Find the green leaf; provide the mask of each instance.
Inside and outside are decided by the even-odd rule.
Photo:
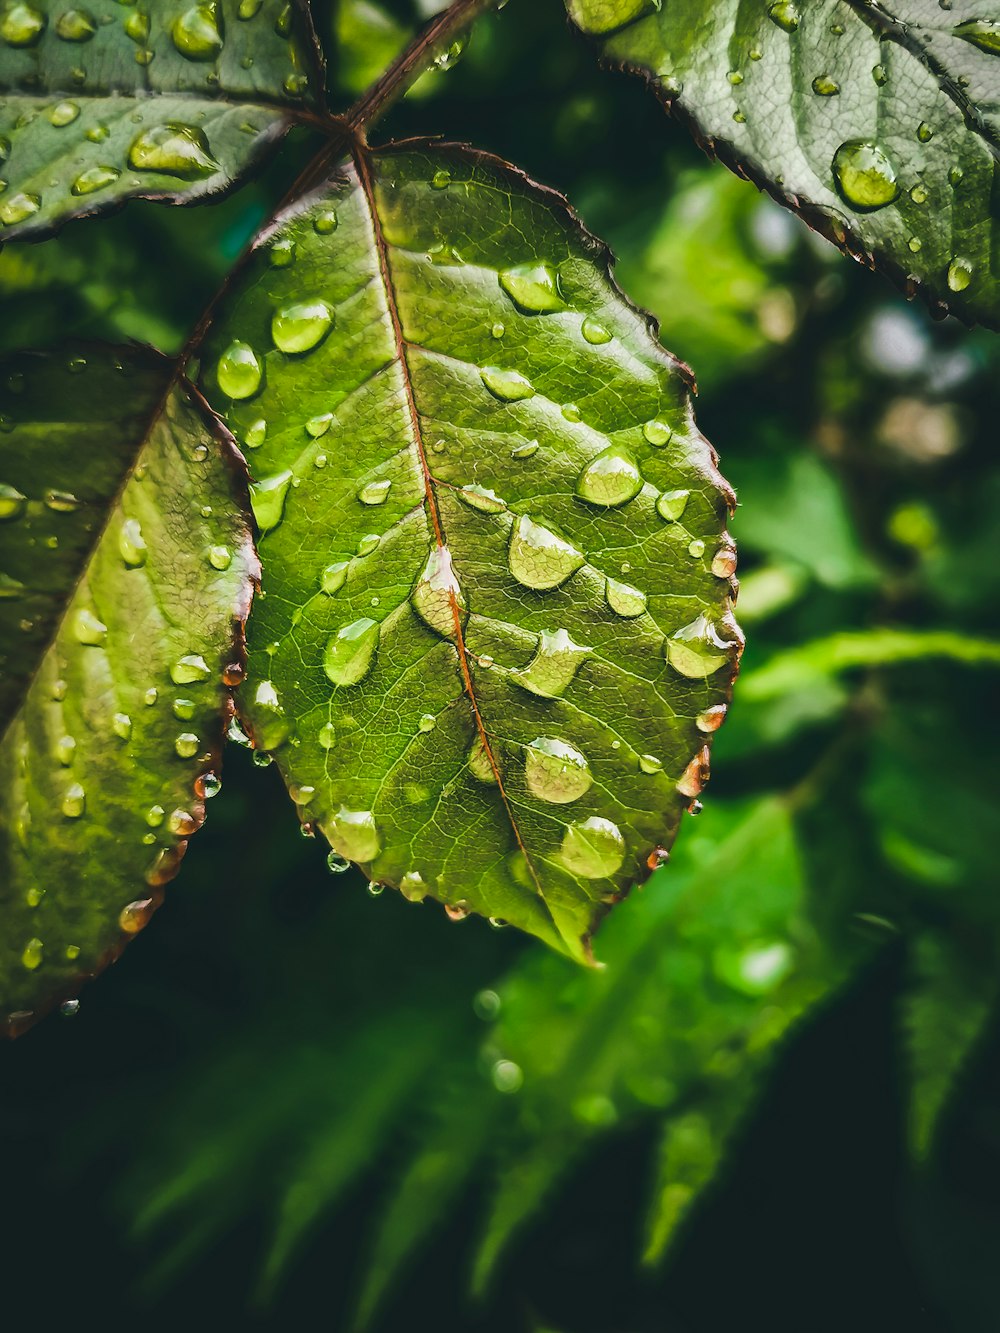
[[[928,299],[969,320],[1000,327],[1000,289],[992,261],[995,234],[993,184],[1000,133],[1000,68],[997,21],[943,11],[929,0],[894,0],[878,6],[843,0],[667,0],[566,0],[569,12],[580,28],[598,38],[605,59],[647,75],[672,111],[682,116],[706,150],[771,193],[843,249],[883,268],[908,292],[920,287]]]
[[[414,900],[433,895],[460,917],[471,910],[516,924],[582,960],[599,917],[657,862],[703,779],[709,735],[723,715],[741,639],[730,610],[734,554],[723,524],[733,498],[693,420],[686,374],[656,343],[650,321],[627,303],[610,280],[608,254],[555,196],[497,160],[471,150],[410,146],[352,163],[322,192],[294,206],[263,239],[229,294],[202,347],[204,391],[252,455],[253,499],[268,580],[251,628],[252,667],[239,704],[259,748],[273,752],[304,820],[322,829],[334,847],[334,868],[351,860]]]
[[[0,239],[46,235],[70,218],[88,215],[135,197],[182,203],[229,188],[281,136],[302,106],[315,105],[322,89],[322,63],[305,3],[285,0],[160,0],[154,5],[124,7],[115,0],[90,0],[73,8],[61,0],[3,0],[0,6],[0,168],[4,181],[0,202]]]
[[[241,672],[242,634],[256,562],[246,521],[234,499],[240,476],[231,439],[209,421],[192,392],[170,382],[170,363],[146,351],[86,346],[55,356],[19,355],[0,367],[0,972],[0,1010],[14,1033],[102,968],[147,921],[204,815],[204,799],[216,791],[223,719],[232,708],[223,673],[233,682]]]

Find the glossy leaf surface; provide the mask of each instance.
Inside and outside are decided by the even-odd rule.
[[[669,0],[661,6],[638,0],[568,0],[568,9],[580,28],[598,38],[605,58],[648,75],[659,93],[690,125],[703,145],[736,171],[744,173],[842,247],[884,268],[908,290],[921,286],[930,302],[943,305],[967,320],[1000,326],[1000,291],[994,258],[998,241],[994,194],[1000,96],[1000,7],[994,1],[969,13],[933,0],[895,0],[879,6],[859,0],[709,0]]]
[[[170,365],[152,354],[88,346],[75,354],[11,357],[0,370],[0,679],[0,1012],[14,1033],[56,1000],[70,996],[146,924],[204,815],[204,799],[216,791],[223,720],[232,707],[222,673],[234,679],[241,669],[242,633],[255,563],[247,522],[234,496],[239,484],[238,458],[224,433],[212,433],[190,393],[169,385]]]
[[[75,8],[58,0],[33,0],[0,5],[0,240],[47,233],[64,221],[136,197],[182,202],[227,188],[282,134],[294,109],[315,102],[322,85],[320,62],[306,6],[284,0],[214,0],[210,3],[168,0],[141,7],[96,0]]]
[[[321,828],[334,847],[333,868],[352,860],[414,900],[435,896],[457,917],[471,910],[518,925],[581,959],[601,913],[660,861],[706,775],[710,735],[723,718],[741,637],[730,612],[735,554],[723,527],[732,497],[693,421],[686,371],[657,345],[649,320],[626,302],[610,280],[608,252],[582,229],[561,200],[496,160],[469,150],[410,147],[363,160],[287,214],[261,241],[202,346],[203,390],[249,452],[266,582],[251,630],[251,671],[240,703],[258,748],[274,752],[304,821]]]

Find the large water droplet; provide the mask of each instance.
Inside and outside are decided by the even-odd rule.
[[[643,424],[643,434],[648,443],[658,448],[664,447],[670,440],[673,432],[671,426],[659,419],[651,419]]]
[[[149,922],[155,909],[153,899],[148,898],[134,900],[121,909],[118,920],[119,927],[125,934],[138,934]]]
[[[205,682],[210,676],[211,671],[203,656],[195,654],[188,654],[179,658],[170,668],[170,677],[174,683],[180,685]]]
[[[528,789],[535,797],[556,804],[567,804],[580,798],[591,787],[593,779],[588,762],[581,752],[564,741],[549,737],[538,737],[526,746],[525,777]]]
[[[972,44],[988,54],[1000,56],[1000,21],[988,19],[970,19],[958,24],[953,30],[955,36]]]
[[[41,206],[41,196],[37,194],[28,192],[18,192],[0,203],[0,221],[7,225],[12,225],[25,220],[37,212]]]
[[[677,630],[665,643],[665,654],[668,662],[679,674],[691,678],[702,678],[711,674],[729,661],[738,645],[733,641],[724,639],[717,628],[702,613],[693,621]]]
[[[413,902],[420,902],[426,897],[429,890],[427,885],[420,873],[416,871],[408,871],[401,878],[399,887],[400,891],[407,900]]]
[[[776,0],[768,7],[768,16],[779,28],[788,33],[794,32],[798,28],[800,21],[800,14],[798,6],[793,0]]]
[[[361,618],[341,628],[328,641],[324,652],[323,667],[328,679],[334,684],[340,686],[351,686],[360,682],[370,670],[377,650],[380,631],[379,623],[369,618]]]
[[[388,497],[392,486],[391,480],[384,479],[368,483],[361,487],[358,493],[358,498],[361,503],[371,506],[378,506],[384,504]]]
[[[565,306],[559,292],[557,276],[552,264],[535,261],[511,267],[501,271],[498,276],[501,287],[521,309],[533,313],[560,310]]]
[[[542,631],[539,636],[538,646],[531,661],[525,668],[513,670],[509,675],[512,682],[540,697],[553,698],[560,697],[568,687],[582,663],[593,651],[589,648],[575,643],[564,628],[552,633]]]
[[[292,481],[293,475],[290,468],[257,482],[251,483],[250,488],[251,507],[259,529],[262,535],[276,528],[282,521],[288,491]]]
[[[263,372],[255,352],[249,344],[237,340],[232,342],[219,358],[216,371],[219,386],[223,393],[231,399],[238,400],[249,398],[257,392],[261,384]]]
[[[506,502],[494,491],[477,484],[473,484],[464,487],[457,492],[459,498],[470,507],[479,511],[493,514],[502,512],[507,509]]]
[[[194,757],[198,749],[200,742],[198,736],[193,733],[180,733],[175,739],[174,749],[179,757],[186,759]]]
[[[135,169],[168,175],[183,180],[195,180],[207,178],[220,170],[219,164],[211,154],[208,141],[203,131],[196,127],[174,122],[151,127],[141,132],[131,144],[128,154],[128,164]]]
[[[812,81],[812,89],[814,93],[820,96],[832,96],[839,95],[840,91],[840,85],[828,74],[822,74],[815,77]]]
[[[610,820],[599,817],[591,817],[586,820],[570,824],[565,831],[559,855],[562,864],[572,873],[588,879],[603,878],[614,874],[621,866],[625,856],[625,841],[619,828]]]
[[[119,551],[125,564],[130,567],[139,567],[145,564],[147,556],[147,546],[138,520],[134,518],[128,518],[123,522],[119,537]]]
[[[370,862],[379,854],[380,841],[373,813],[369,811],[354,811],[342,806],[324,829],[334,850],[348,860],[359,862]]]
[[[15,47],[29,47],[34,45],[40,38],[47,24],[47,16],[29,3],[7,3],[0,19],[0,37],[9,45]]]
[[[517,370],[488,366],[481,369],[481,377],[484,384],[495,397],[504,402],[512,402],[530,398],[534,395],[535,391],[529,380]]]
[[[592,504],[608,507],[621,506],[635,497],[643,487],[642,478],[635,461],[627,450],[617,445],[612,445],[601,452],[585,467],[578,477],[576,490],[579,497]]]
[[[468,763],[470,774],[475,780],[488,785],[495,785],[497,781],[497,775],[486,744],[482,735],[477,735],[468,753]]]
[[[80,43],[90,40],[97,30],[97,20],[89,11],[82,9],[68,9],[62,13],[56,23],[55,30],[57,36],[63,40]]]
[[[107,639],[108,629],[93,612],[86,608],[79,609],[74,618],[74,635],[79,643],[89,646],[102,646]]]
[[[898,197],[899,191],[895,167],[883,149],[872,141],[856,140],[843,143],[836,151],[832,164],[833,175],[840,194],[848,204],[862,212],[875,211],[891,203]]]
[[[80,109],[76,103],[67,100],[56,103],[49,109],[48,118],[51,124],[58,128],[64,127],[72,123],[79,117]]]
[[[217,3],[203,3],[192,6],[175,20],[171,30],[173,42],[178,51],[186,58],[197,61],[212,61],[222,51],[223,39],[218,24]]]
[[[320,586],[323,592],[329,595],[333,595],[341,589],[345,583],[350,565],[350,561],[337,561],[325,567],[320,577]]]
[[[450,551],[445,547],[435,546],[431,551],[411,594],[411,601],[416,611],[427,625],[445,638],[455,639],[458,626],[466,620],[467,608],[463,591],[453,567]]]
[[[683,515],[689,499],[689,491],[683,489],[664,492],[658,497],[656,504],[657,513],[667,522],[677,522]]]
[[[120,172],[114,167],[103,165],[99,165],[88,169],[78,175],[71,184],[71,193],[78,197],[87,195],[108,187],[119,178]]]
[[[326,302],[319,299],[309,299],[288,304],[278,309],[272,317],[271,330],[273,341],[280,350],[289,354],[303,353],[312,350],[324,339],[334,322],[334,311]]]
[[[613,335],[604,325],[591,316],[587,316],[583,321],[581,328],[582,335],[587,342],[593,345],[602,345],[611,341]]]
[[[585,563],[585,556],[562,537],[525,515],[520,515],[512,528],[508,552],[509,568],[514,578],[525,587],[538,590],[551,589],[560,586]]]
[[[26,496],[14,487],[4,483],[0,483],[0,520],[9,520],[17,518],[22,514],[26,505]]]
[[[380,534],[370,534],[363,535],[359,540],[356,550],[357,555],[361,557],[367,556],[376,550],[380,544],[381,538]]]
[[[647,599],[645,594],[639,590],[615,579],[608,577],[606,581],[606,597],[609,607],[618,615],[624,618],[634,618],[642,614],[647,608]]]
[[[972,279],[974,269],[972,263],[967,259],[959,257],[954,257],[948,266],[946,278],[949,289],[957,293],[967,289]]]

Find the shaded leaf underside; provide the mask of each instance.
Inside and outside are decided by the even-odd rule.
[[[202,388],[249,451],[267,584],[251,626],[251,667],[239,704],[259,748],[273,751],[304,820],[322,829],[339,855],[416,900],[431,894],[459,915],[469,910],[509,921],[582,958],[598,915],[655,865],[705,775],[709,734],[723,717],[740,641],[730,610],[734,555],[723,525],[732,497],[693,421],[687,378],[609,279],[607,251],[581,228],[561,201],[504,164],[470,150],[408,146],[353,163],[322,191],[292,208],[262,240],[203,343]]]
[[[224,718],[232,705],[221,675],[239,664],[255,559],[248,524],[236,499],[238,458],[223,431],[212,433],[189,391],[170,385],[171,365],[153,353],[90,346],[55,356],[20,355],[0,368],[0,920],[0,1007],[14,1033],[101,968],[149,918],[204,813],[203,797],[215,790]]]
[[[568,0],[569,13],[583,30],[600,37],[602,52],[610,61],[648,74],[665,100],[689,122],[700,141],[736,171],[751,178],[841,246],[886,268],[895,280],[970,321],[1000,325],[1000,235],[995,204],[1000,111],[1000,4],[940,7],[936,0],[899,0],[877,7],[860,0],[667,0],[655,10],[642,0]]]
[[[63,0],[0,5],[0,174],[6,183],[0,195],[0,240],[46,234],[66,220],[136,197],[181,202],[228,188],[286,128],[296,108],[315,103],[322,85],[321,64],[305,5],[267,0],[256,6],[243,0],[219,0],[214,4],[192,4],[187,0],[163,0],[142,8],[98,0],[74,8]]]

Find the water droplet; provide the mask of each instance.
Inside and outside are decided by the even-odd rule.
[[[218,26],[216,3],[203,3],[191,7],[175,20],[171,30],[174,46],[186,58],[197,61],[210,61],[215,59],[223,48],[223,39]]]
[[[32,938],[26,944],[22,952],[21,959],[22,964],[28,971],[35,971],[42,963],[44,947],[43,942],[37,938]]]
[[[693,539],[688,546],[688,554],[694,558],[701,558],[704,554],[706,547],[705,542],[701,539]]]
[[[279,268],[288,267],[294,262],[296,254],[296,243],[291,237],[279,237],[270,245],[268,253],[269,262],[272,267]]]
[[[589,765],[584,755],[566,742],[551,737],[538,737],[526,746],[525,767],[525,778],[528,789],[537,798],[556,804],[565,804],[577,800],[589,790],[593,781]]]
[[[120,173],[117,169],[110,166],[98,165],[83,172],[75,178],[71,186],[71,193],[75,196],[84,196],[105,188],[114,183],[119,178]]]
[[[840,85],[831,77],[827,74],[821,74],[812,80],[812,88],[814,93],[821,96],[827,96],[838,95],[840,92]]]
[[[986,53],[993,55],[1000,55],[1000,21],[987,19],[970,19],[958,24],[953,30],[955,36],[970,43]]]
[[[696,719],[696,726],[702,733],[711,734],[718,730],[725,720],[728,710],[726,704],[712,705],[699,713]]]
[[[175,740],[174,748],[178,756],[184,759],[193,758],[197,751],[200,743],[198,736],[193,733],[185,732],[178,735]]]
[[[293,476],[291,470],[287,469],[257,482],[251,483],[250,488],[251,507],[261,535],[273,530],[281,523],[284,513],[286,499]]]
[[[14,487],[4,483],[0,483],[0,520],[9,520],[18,518],[23,512],[26,504],[26,497]]]
[[[254,693],[254,705],[253,726],[256,743],[262,751],[269,752],[279,749],[288,737],[290,728],[276,689],[272,681],[263,679],[258,684]]]
[[[119,927],[125,934],[137,934],[147,925],[155,909],[152,897],[132,901],[120,910],[118,921]]]
[[[455,903],[446,904],[444,909],[447,916],[452,922],[461,922],[468,918],[471,910],[466,902],[461,900]]]
[[[308,420],[305,424],[306,432],[313,438],[320,438],[327,433],[333,418],[333,413],[327,412],[316,416]]]
[[[74,512],[80,507],[80,500],[73,494],[66,491],[51,489],[47,489],[43,497],[46,507],[57,513],[69,513]]]
[[[778,27],[787,33],[792,33],[798,28],[800,21],[800,14],[798,6],[793,0],[775,0],[768,8],[768,16]]]
[[[196,127],[174,122],[170,122],[143,130],[130,145],[127,163],[136,170],[153,172],[189,181],[207,178],[220,170],[219,164],[211,154],[208,141],[202,130]]]
[[[411,594],[411,601],[416,611],[427,625],[445,638],[455,639],[457,630],[456,619],[462,624],[468,611],[461,585],[454,570],[450,552],[447,547],[435,547],[431,551]]]
[[[117,712],[113,715],[112,722],[112,729],[115,735],[121,739],[126,741],[131,738],[132,730],[132,724],[131,719],[128,714],[121,712]]]
[[[667,522],[677,522],[682,516],[687,505],[690,493],[686,490],[673,490],[661,494],[658,498],[656,504],[657,513]]]
[[[55,104],[49,109],[48,118],[51,124],[56,127],[64,127],[70,124],[79,117],[80,109],[78,105],[71,101],[62,101]]]
[[[586,465],[578,477],[576,491],[578,496],[589,503],[605,507],[618,507],[632,500],[642,490],[643,480],[634,459],[623,446],[611,445],[600,453]]]
[[[591,316],[586,316],[583,321],[581,327],[582,337],[589,343],[593,345],[602,345],[611,341],[613,335],[603,324]]]
[[[219,571],[225,571],[230,567],[232,559],[231,553],[227,547],[223,545],[215,545],[208,548],[207,556],[209,564],[215,569]]]
[[[265,419],[261,418],[251,423],[244,432],[243,439],[246,446],[252,449],[259,448],[265,440],[267,431],[267,423]]]
[[[194,717],[197,707],[194,701],[186,698],[176,698],[173,702],[172,707],[172,711],[175,717],[179,720],[190,720]]]
[[[392,482],[386,478],[378,481],[367,483],[358,491],[358,498],[361,503],[371,506],[378,506],[383,504],[387,499],[391,489]]]
[[[329,872],[337,874],[343,873],[350,869],[350,862],[335,851],[331,851],[328,855],[326,861]]]
[[[516,519],[511,534],[508,552],[509,569],[514,578],[525,587],[539,590],[550,589],[560,586],[585,563],[585,556],[562,537],[524,514]]]
[[[490,752],[482,735],[477,735],[470,748],[467,760],[470,774],[476,781],[489,785],[495,785],[497,781],[497,776],[490,756]]]
[[[256,16],[259,12],[263,4],[263,0],[239,0],[239,4],[237,12],[240,20],[249,20]]]
[[[158,697],[158,691],[156,687],[149,687],[144,694],[144,703],[148,708],[156,704]]]
[[[134,518],[124,519],[120,532],[118,545],[120,554],[127,567],[139,567],[145,564],[147,556],[147,546],[138,520]]]
[[[656,756],[651,754],[640,754],[638,761],[638,765],[641,772],[648,775],[652,775],[661,772],[663,767],[662,761]]]
[[[432,731],[436,727],[437,719],[435,715],[430,713],[421,715],[418,725],[419,732],[426,733]]]
[[[100,646],[104,644],[107,638],[108,630],[107,626],[101,622],[93,612],[86,608],[82,608],[76,612],[74,620],[74,635],[79,643],[89,646]]]
[[[216,370],[219,387],[225,395],[234,400],[246,399],[256,394],[260,387],[263,375],[262,367],[252,347],[245,342],[233,341],[219,359]]]
[[[0,221],[7,225],[13,225],[26,219],[38,211],[41,205],[41,197],[37,194],[25,192],[19,192],[6,199],[0,206]]]
[[[98,124],[90,127],[86,130],[84,136],[89,142],[99,143],[104,141],[110,136],[110,130],[106,125]]]
[[[899,193],[895,167],[885,152],[874,142],[863,140],[847,141],[837,149],[832,162],[832,170],[838,190],[847,203],[862,212],[874,211],[894,202]]]
[[[334,311],[326,302],[319,299],[309,299],[287,304],[274,313],[271,323],[271,334],[276,347],[288,354],[300,354],[314,349],[325,337],[334,323]]]
[[[494,339],[498,340],[503,338],[505,333],[505,325],[501,322],[497,321],[492,324],[491,329],[491,335]]]
[[[373,861],[380,851],[380,842],[373,813],[369,811],[354,811],[342,806],[324,829],[335,852],[351,861],[363,863]]]
[[[47,16],[29,3],[8,3],[0,20],[0,37],[9,45],[15,47],[29,47],[35,45],[41,36],[47,24]]]
[[[540,697],[553,698],[562,696],[574,678],[582,662],[591,655],[592,649],[575,643],[564,628],[552,633],[541,631],[535,654],[525,668],[511,671],[510,678],[512,682]]]
[[[326,722],[319,730],[317,737],[318,743],[323,750],[330,750],[334,748],[336,743],[336,730],[334,726],[331,722]]]
[[[457,37],[444,48],[436,53],[433,57],[433,64],[439,71],[448,71],[459,61],[465,49],[467,42],[467,36],[463,33]]]
[[[200,826],[198,822],[191,813],[182,809],[175,809],[171,814],[167,822],[168,830],[176,836],[186,838],[192,836]]]
[[[148,14],[138,11],[127,15],[123,24],[124,30],[131,40],[139,44],[144,44],[149,37],[150,29],[150,22]]]
[[[720,547],[714,554],[711,565],[712,573],[719,578],[730,578],[735,573],[737,566],[737,556],[735,550],[730,547]]]
[[[495,397],[504,402],[512,402],[531,398],[535,391],[529,380],[518,371],[488,366],[481,369],[481,377],[485,386]]]
[[[320,579],[320,586],[323,592],[329,595],[333,595],[341,589],[345,583],[350,565],[350,561],[340,561],[328,565],[322,572]]]
[[[380,534],[367,534],[362,536],[359,540],[356,552],[359,557],[363,557],[369,555],[377,549],[381,540]]]
[[[888,72],[885,66],[881,64],[876,64],[872,69],[872,77],[877,86],[884,86],[888,80]]]
[[[521,461],[532,456],[538,451],[539,443],[537,440],[532,440],[516,446],[511,451],[511,458]]]
[[[533,313],[554,311],[564,309],[564,304],[559,291],[557,275],[552,265],[546,262],[533,261],[502,270],[498,275],[501,288],[523,310]]]
[[[718,629],[702,613],[693,621],[679,629],[665,641],[665,653],[667,661],[678,673],[689,678],[703,678],[717,670],[729,660],[738,645],[722,637]]]
[[[633,618],[643,614],[647,606],[647,599],[645,594],[639,590],[615,579],[608,577],[606,581],[606,597],[609,607],[618,615],[624,618]]]
[[[86,806],[86,797],[84,789],[80,783],[73,783],[65,790],[61,803],[61,810],[63,815],[68,818],[79,818],[84,814]]]
[[[347,687],[359,683],[368,673],[373,663],[379,641],[380,627],[378,622],[367,618],[361,618],[344,626],[329,638],[324,652],[323,667],[328,679],[335,685]]]
[[[447,188],[451,182],[451,173],[444,168],[435,172],[430,183],[432,188],[436,190],[442,190]]]
[[[967,259],[959,257],[954,257],[948,266],[946,278],[949,289],[954,292],[961,292],[968,288],[972,279],[974,269],[972,263]]]
[[[180,657],[170,668],[170,676],[172,681],[179,685],[203,682],[208,679],[211,673],[208,665],[203,656],[192,654]]]
[[[625,841],[619,828],[610,820],[599,817],[591,817],[586,820],[570,824],[565,831],[559,855],[562,864],[572,873],[588,879],[604,878],[614,874],[621,866],[625,856]]]
[[[97,30],[97,20],[89,11],[81,9],[70,9],[63,12],[57,21],[55,27],[55,31],[58,37],[64,40],[78,43],[90,40]]]
[[[926,122],[922,122],[918,125],[916,133],[918,141],[922,143],[926,143],[930,141],[933,136],[934,132],[933,128]]]
[[[401,878],[399,888],[404,897],[413,902],[420,902],[425,898],[429,888],[418,871],[408,871]]]

